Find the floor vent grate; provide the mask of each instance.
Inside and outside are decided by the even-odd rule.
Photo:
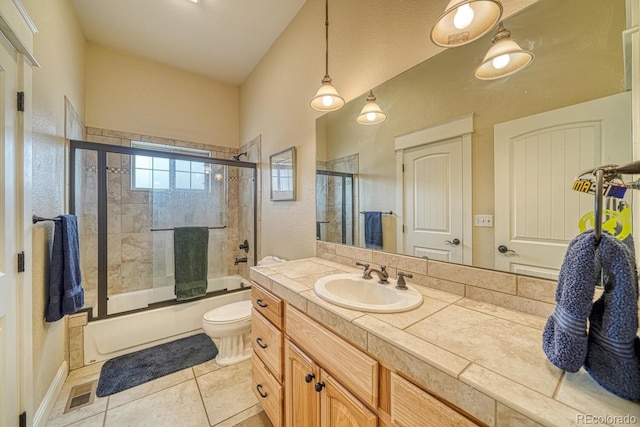
[[[75,386],[72,388],[68,399],[65,408],[64,413],[79,409],[92,404],[94,400],[96,387],[97,385],[97,380]]]

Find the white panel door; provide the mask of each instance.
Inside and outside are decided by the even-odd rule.
[[[17,267],[16,263],[17,243],[16,231],[18,227],[17,218],[17,205],[18,201],[16,167],[17,160],[16,120],[17,67],[15,58],[6,49],[3,43],[0,43],[0,101],[0,427],[12,427],[18,424],[20,408],[19,369],[18,312]]]
[[[615,95],[499,124],[494,129],[495,171],[495,194],[496,268],[555,280],[563,260],[567,245],[579,232],[578,222],[583,215],[593,210],[594,196],[571,190],[574,180],[582,172],[604,164],[623,164],[631,161],[631,100],[629,92]],[[502,246],[509,250],[503,254],[497,249]]]
[[[404,187],[406,235],[404,253],[436,260],[463,263],[463,247],[462,236],[463,220],[462,197],[462,168],[463,162],[461,137],[422,146],[404,151]]]

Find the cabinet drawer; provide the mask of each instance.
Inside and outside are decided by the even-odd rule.
[[[252,284],[251,296],[252,298],[252,306],[278,328],[282,329],[282,300],[265,290],[254,282]]]
[[[328,371],[362,401],[374,408],[378,405],[378,362],[309,318],[309,317],[286,304],[285,314],[286,322],[286,332],[311,358]]]
[[[252,342],[252,347],[254,354],[260,357],[262,361],[270,370],[279,382],[282,382],[282,356],[283,336],[281,332],[254,309],[252,311],[252,328],[251,332]]]
[[[396,374],[392,372],[391,377],[391,421],[393,426],[404,426],[408,427],[420,425],[426,427],[477,427],[478,425],[440,401]]]
[[[280,384],[268,371],[265,365],[256,357],[252,357],[252,386],[254,393],[262,407],[274,426],[283,426],[283,403],[284,389]]]

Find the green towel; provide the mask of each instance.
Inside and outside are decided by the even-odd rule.
[[[179,227],[174,229],[174,252],[175,274],[175,293],[178,301],[191,299],[205,295],[207,291],[208,251],[208,227]]]

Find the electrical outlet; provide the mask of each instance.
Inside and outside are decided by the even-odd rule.
[[[476,219],[474,223],[476,227],[493,227],[493,215],[475,215],[474,219]]]

